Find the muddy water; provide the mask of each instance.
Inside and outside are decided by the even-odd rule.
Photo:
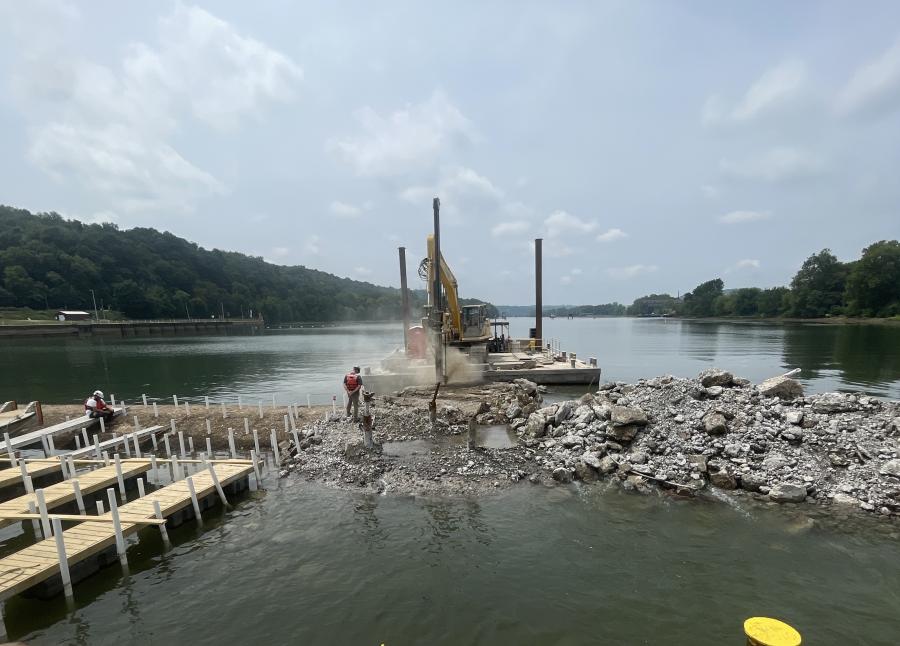
[[[175,549],[163,554],[156,532],[149,531],[129,550],[132,572],[126,579],[113,567],[76,588],[76,609],[68,613],[63,601],[14,600],[6,605],[11,636],[37,644],[509,644],[536,645],[589,643],[699,645],[743,644],[740,624],[748,615],[765,614],[788,618],[811,644],[894,644],[900,632],[900,546],[897,528],[861,520],[834,526],[783,512],[706,503],[684,503],[596,488],[549,488],[527,484],[485,500],[419,499],[362,495],[313,487],[297,480],[269,481],[269,490],[249,495],[227,518],[208,516],[203,531],[186,524],[173,533]]]

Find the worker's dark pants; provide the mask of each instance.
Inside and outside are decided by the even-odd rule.
[[[349,393],[346,408],[346,415],[351,416],[351,406],[352,408],[352,418],[354,422],[358,420],[358,412],[360,391],[358,388],[355,392]]]
[[[103,417],[106,421],[112,419],[114,415],[114,411],[110,410],[106,410],[98,411],[94,410],[89,413],[89,417],[94,419]]]

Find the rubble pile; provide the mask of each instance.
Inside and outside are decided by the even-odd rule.
[[[431,389],[411,388],[378,400],[375,415],[376,450],[366,451],[357,425],[340,418],[321,420],[302,428],[300,450],[285,442],[290,458],[284,461],[282,475],[300,471],[305,477],[335,484],[411,493],[468,494],[510,485],[525,479],[535,483],[609,480],[635,491],[668,491],[692,496],[715,490],[781,503],[802,502],[857,508],[887,517],[900,515],[900,404],[863,395],[834,393],[804,396],[801,385],[785,375],[754,385],[723,370],[710,369],[691,380],[665,376],[633,383],[608,383],[576,400],[544,405],[541,388],[523,378],[512,383],[441,391],[434,423],[428,416]],[[509,448],[467,448],[465,438],[470,418],[478,424],[504,424],[515,431],[519,441]],[[408,451],[390,452],[408,446]]]

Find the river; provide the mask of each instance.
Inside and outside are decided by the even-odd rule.
[[[155,530],[146,531],[129,548],[130,576],[113,567],[75,587],[76,608],[68,611],[64,601],[9,600],[5,611],[9,636],[37,644],[544,644],[743,645],[741,621],[754,614],[782,617],[797,627],[808,644],[896,644],[900,635],[900,526],[867,518],[833,524],[808,507],[774,508],[644,497],[601,486],[542,487],[524,483],[498,495],[479,499],[421,499],[329,490],[296,478],[277,480],[269,474],[261,491],[247,495],[233,511],[208,517],[201,531],[189,523],[172,532],[175,548],[164,553]],[[97,339],[21,339],[0,341],[0,398],[71,403],[98,386],[133,401],[145,393],[156,396],[235,398],[304,402],[308,393],[315,402],[329,401],[340,375],[353,364],[374,365],[401,340],[397,325],[367,325],[248,337]],[[661,374],[691,375],[713,364],[755,380],[799,366],[805,386],[812,391],[861,389],[883,397],[900,398],[900,328],[875,326],[791,326],[620,319],[546,320],[544,332],[583,357],[597,356],[607,379],[624,381]],[[0,531],[0,551],[6,555],[17,542],[16,527]],[[528,319],[513,319],[513,335],[527,333]]]

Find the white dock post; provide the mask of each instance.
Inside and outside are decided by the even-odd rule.
[[[150,459],[153,476],[157,483],[159,482],[157,459],[155,454],[151,454]]]
[[[242,396],[240,395],[238,395],[238,404],[239,410],[242,410]]]
[[[125,452],[127,457],[131,458],[131,450],[130,448],[128,434],[124,432],[123,437],[123,441]]]
[[[217,475],[214,470],[214,466],[207,461],[207,467],[210,473],[211,478],[218,494],[224,507],[228,508],[230,506],[224,492],[223,488],[222,488]]]
[[[157,402],[154,401],[152,406],[153,408],[153,413],[155,418],[159,418],[159,412]]]
[[[61,522],[58,518],[53,518],[53,527],[59,563],[59,568],[64,590],[65,597],[71,601],[73,598],[73,593],[64,540]]]
[[[117,453],[114,457],[116,473],[121,500],[125,502],[127,498],[126,495],[125,484],[122,470],[121,461],[119,454]]]
[[[306,397],[307,399],[307,409],[311,408],[311,401],[310,396],[308,393]]]
[[[137,431],[141,428],[138,416],[134,414],[133,419],[134,427],[135,431]]]
[[[175,420],[170,418],[170,421],[171,433],[174,434],[176,433],[176,427]]]
[[[336,395],[333,395],[332,402],[333,411],[333,415],[335,415],[335,417],[337,413],[336,404]]]
[[[75,435],[76,449],[77,450],[81,449],[81,438],[79,435]]]
[[[234,438],[234,432],[232,428],[228,428],[228,438],[230,453],[233,460],[237,457]]]
[[[290,431],[289,420],[289,416],[284,414],[283,418],[284,424],[284,429],[286,436]]]
[[[142,397],[143,407],[146,408],[148,404],[148,402],[146,394],[142,394]]]
[[[105,466],[110,466],[110,462],[109,453],[106,451],[102,451],[102,456]]]
[[[182,472],[176,456],[171,456],[171,463],[173,475],[173,481],[181,480],[182,476]]]
[[[51,526],[49,520],[43,489],[38,489],[34,491],[35,498],[36,496],[38,510],[41,517],[41,525],[44,539],[51,537]]]
[[[258,415],[259,419],[263,419],[263,411],[262,400],[259,400],[258,405]]]
[[[94,446],[96,459],[99,460],[103,458],[101,453],[99,435],[95,434],[94,437]]]
[[[116,405],[116,401],[115,396],[112,392],[111,395],[111,405],[114,406]]]
[[[127,412],[126,404],[124,399],[120,402],[122,409],[122,415],[124,416]]]
[[[223,419],[226,419],[227,417],[227,412],[226,407],[224,402],[221,403],[221,408]]]
[[[260,455],[260,451],[259,438],[258,433],[256,429],[253,429],[253,433],[254,443],[255,449],[257,456]]]
[[[190,416],[191,415],[190,402],[186,400],[185,403],[185,411],[188,416]]]
[[[195,515],[198,525],[202,526],[202,517],[192,477],[187,475],[186,480],[189,492]]]
[[[137,433],[132,434],[135,457],[142,458],[142,454],[139,445],[139,441]]]
[[[52,435],[46,435],[49,451],[48,456],[56,454],[55,444]]]
[[[207,435],[211,435],[211,422],[209,418],[208,418],[204,421],[206,421],[206,429]]]
[[[188,450],[190,455],[194,455],[194,443],[193,438],[192,436],[188,436]]]
[[[250,431],[248,418],[244,417],[244,425],[245,435],[249,435]]]
[[[67,455],[65,458],[69,473],[71,478],[77,477],[77,471],[75,463],[73,458],[71,455]]]
[[[206,438],[206,449],[207,454],[211,457],[213,456],[211,445],[211,439],[208,435]]]
[[[164,442],[164,446],[167,458],[168,457],[172,457],[169,440],[168,434],[164,434],[163,438]]]
[[[11,441],[10,436],[8,432],[4,432],[3,435],[5,443],[6,451],[9,455],[11,462],[13,468],[17,467],[18,465],[14,450],[11,445]]]
[[[272,428],[270,437],[271,441],[271,445],[274,455],[276,465],[280,465],[280,459],[278,446],[277,441],[276,431]]]
[[[105,424],[105,420],[102,416],[99,420],[100,422],[101,433],[105,433],[106,431]]]
[[[185,446],[184,436],[183,431],[178,431],[178,435],[180,452],[180,456],[182,459],[186,459]]]
[[[105,511],[104,506],[102,499],[100,499],[96,501],[97,511],[97,515],[100,516],[104,515]]]
[[[150,435],[154,454],[156,451],[157,453],[158,448],[158,444],[157,440],[156,433],[155,431]]]
[[[171,545],[167,532],[165,524],[160,524],[159,527],[164,546],[165,549],[169,549]],[[153,504],[155,517],[159,520],[164,520],[161,510],[159,502],[154,499]]]
[[[173,395],[172,397],[173,399],[173,403],[175,408],[177,409],[178,405],[178,400],[177,395]]]
[[[110,509],[114,527],[116,547],[120,562],[123,567],[127,568],[127,559],[125,543],[122,531],[114,489],[108,487],[107,492]]]
[[[72,483],[78,509],[81,515],[85,515],[86,511],[79,483],[77,479],[73,478]]]
[[[273,392],[272,397],[272,406],[273,410],[276,409],[276,396]]]
[[[70,477],[67,469],[67,465],[62,456],[58,459],[60,460],[60,469],[62,474],[63,480],[68,480]]]
[[[88,437],[87,431],[85,427],[81,427],[81,435],[83,440],[83,444],[86,449],[89,445],[90,447],[89,435]]]
[[[41,528],[40,523],[36,518],[31,520],[34,536],[36,537],[41,535]],[[37,514],[36,508],[34,502],[29,500],[27,504],[28,512],[30,514]]]
[[[251,461],[253,462],[254,474],[256,481],[257,489],[259,489],[261,482],[261,476],[259,471],[258,458],[258,454],[255,450],[251,449]]]
[[[205,405],[205,406],[207,410],[210,408],[210,404],[209,397],[207,396],[204,397]]]
[[[143,498],[146,495],[145,490],[144,481],[142,477],[137,477],[137,486],[138,490],[139,498]]]

